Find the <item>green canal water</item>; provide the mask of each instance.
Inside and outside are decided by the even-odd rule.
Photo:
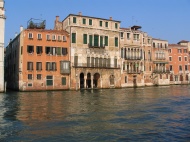
[[[28,92],[8,92],[5,94],[0,94],[0,141],[14,141],[36,141],[44,142],[51,141],[86,142],[90,142],[95,141],[99,142],[104,141],[108,142],[113,141],[135,141],[168,142],[175,141],[185,142],[190,141],[190,86],[186,85],[181,86],[166,86],[154,87],[136,88],[114,89],[71,91]]]

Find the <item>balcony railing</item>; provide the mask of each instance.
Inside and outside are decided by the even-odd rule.
[[[166,60],[166,58],[164,57],[157,57],[154,59],[159,60]]]
[[[99,45],[90,44],[89,42],[88,47],[91,48],[100,48],[104,49],[105,48],[105,44],[97,44]]]
[[[88,68],[104,68],[108,69],[111,68],[120,69],[120,65],[108,64],[91,64],[83,63],[79,63],[77,64],[73,64],[73,68],[74,67],[78,68],[76,67],[81,68],[79,67]]]
[[[129,56],[125,57],[125,60],[142,60],[144,58],[137,56]]]
[[[152,73],[170,73],[170,70],[160,69],[156,69],[152,71],[154,72]]]
[[[139,70],[123,70],[125,71],[129,74],[139,74],[143,71]]]

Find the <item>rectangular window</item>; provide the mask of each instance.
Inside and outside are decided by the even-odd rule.
[[[87,67],[90,67],[90,57],[87,57]]]
[[[117,59],[115,57],[114,62],[114,67],[117,68]]]
[[[56,62],[46,62],[46,70],[49,71],[56,71],[57,69]]]
[[[52,35],[52,40],[55,41],[56,39],[56,35]]]
[[[127,38],[129,41],[130,37],[130,33],[127,33]]]
[[[58,34],[58,41],[62,41],[61,38],[60,34],[59,36]]]
[[[36,46],[36,53],[38,54],[42,54],[42,46]]]
[[[128,79],[127,81],[127,76],[125,76],[125,83],[127,83]]]
[[[98,47],[99,45],[99,36],[98,35],[94,35],[94,46]]]
[[[92,19],[89,19],[89,25],[92,25]]]
[[[83,44],[87,44],[87,34],[83,34]]]
[[[72,43],[76,43],[76,33],[72,33]]]
[[[171,53],[171,49],[168,49],[168,52]]]
[[[172,65],[170,65],[170,71],[173,71]]]
[[[178,56],[179,61],[182,61],[180,56],[179,58]]]
[[[187,53],[187,49],[184,49],[184,53]]]
[[[62,48],[62,55],[67,55],[67,48]]]
[[[42,79],[42,75],[41,74],[37,74],[37,80],[41,80]]]
[[[32,71],[33,69],[33,62],[27,62],[27,70]]]
[[[178,49],[178,53],[181,53],[181,49]]]
[[[99,21],[99,26],[102,27],[102,21]]]
[[[63,42],[66,42],[67,40],[66,36],[62,36],[63,38]]]
[[[184,57],[184,60],[187,61],[187,57]]]
[[[74,65],[77,66],[78,66],[78,56],[74,56]]]
[[[29,39],[33,39],[33,33],[28,33],[28,37]]]
[[[73,23],[76,23],[76,17],[73,17]]]
[[[33,53],[34,51],[34,46],[28,45],[27,48],[27,52],[29,53]]]
[[[119,24],[115,23],[115,29],[118,29],[118,25]]]
[[[21,46],[21,56],[23,51],[23,46]]]
[[[95,67],[98,67],[98,57],[96,57],[95,60]]]
[[[100,36],[100,47],[104,47],[103,40],[103,36]]]
[[[148,39],[148,44],[151,44],[151,39]]]
[[[188,65],[185,65],[185,71],[188,71]]]
[[[37,34],[37,39],[40,40],[42,39],[42,34]]]
[[[50,37],[49,33],[47,36],[46,34],[46,40],[49,40],[47,41],[51,40]]]
[[[124,35],[122,31],[120,34],[121,39],[123,39],[123,35]]]
[[[61,47],[57,47],[57,55],[62,55],[61,50],[62,48]]]
[[[92,39],[92,35],[89,35],[89,46],[92,46],[92,41],[93,43]]]
[[[83,18],[83,24],[87,25],[86,24],[86,20],[87,19]]]
[[[94,57],[91,57],[91,67],[94,67]]]
[[[179,69],[179,71],[182,71],[182,66],[180,64]]]
[[[115,47],[118,47],[118,37],[115,37]]]
[[[66,85],[66,77],[62,77],[62,85]]]
[[[36,69],[37,71],[41,71],[42,69],[42,62],[36,62]]]
[[[60,66],[61,64],[60,69],[61,73],[64,74],[69,74],[70,72],[70,62],[68,61],[60,61]]]
[[[28,74],[28,80],[32,80],[32,74]]]
[[[172,57],[169,57],[169,61],[172,61]]]
[[[155,47],[155,42],[153,42],[153,46],[155,49],[156,45]]]
[[[108,27],[108,22],[105,22],[105,27]]]
[[[105,46],[108,46],[108,36],[105,36]]]
[[[50,55],[51,53],[52,55],[52,48],[50,47],[46,47],[46,54]]]
[[[48,75],[47,77],[46,75],[46,85],[49,86],[53,86],[53,76]]]

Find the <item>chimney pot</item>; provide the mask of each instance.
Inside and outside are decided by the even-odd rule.
[[[110,17],[110,20],[112,20],[112,17]]]
[[[82,16],[82,12],[79,12],[78,15],[81,16]]]
[[[59,21],[59,16],[56,16],[56,21]]]

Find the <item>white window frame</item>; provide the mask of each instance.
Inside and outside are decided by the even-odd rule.
[[[33,39],[33,33],[29,32],[31,33],[28,33],[28,37],[29,39]]]
[[[42,40],[42,34],[38,33],[37,35],[37,39],[40,40]]]

